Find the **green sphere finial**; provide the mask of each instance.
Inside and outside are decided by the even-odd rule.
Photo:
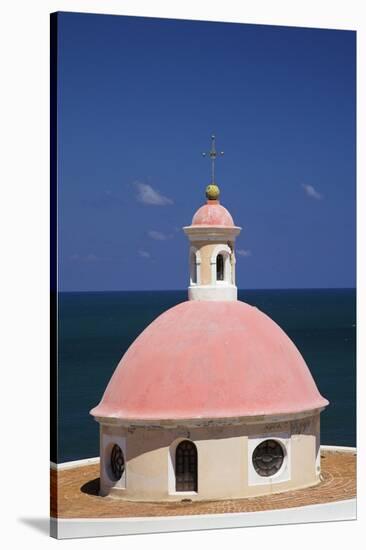
[[[208,200],[218,200],[220,195],[220,190],[218,186],[216,184],[212,183],[213,184],[209,184],[206,188],[206,196]]]

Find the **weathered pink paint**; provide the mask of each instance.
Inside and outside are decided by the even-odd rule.
[[[278,325],[258,309],[240,301],[211,302],[207,301],[186,301],[163,313],[144,330],[125,353],[110,380],[100,404],[91,411],[93,416],[118,418],[127,420],[217,418],[302,412],[326,406],[329,402],[321,396],[305,362],[294,344]]]
[[[218,200],[207,200],[207,203],[198,209],[194,215],[192,221],[192,225],[201,225],[230,226],[234,226],[234,222],[232,217],[226,208],[221,205]]]

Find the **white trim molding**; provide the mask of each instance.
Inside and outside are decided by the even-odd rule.
[[[234,241],[239,234],[242,228],[237,226],[228,226],[194,225],[183,227],[183,231],[188,237],[191,242],[198,241],[217,242],[221,242]]]
[[[82,467],[88,466],[90,465],[99,464],[100,460],[100,459],[99,455],[98,457],[94,457],[83,459],[71,461],[60,463],[56,463],[52,461],[50,463],[50,468],[53,470],[60,471]]]

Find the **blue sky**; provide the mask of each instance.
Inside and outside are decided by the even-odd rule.
[[[190,224],[194,212],[204,201],[204,190],[210,179],[209,161],[200,154],[210,148],[210,134],[217,134],[217,147],[226,153],[217,161],[216,178],[221,190],[221,203],[230,210],[236,224],[244,228],[237,241],[237,283],[239,288],[306,288],[355,287],[355,32],[330,30],[63,13],[59,17],[59,146],[58,206],[59,210],[59,290],[185,289],[188,281],[188,243],[180,227]]]

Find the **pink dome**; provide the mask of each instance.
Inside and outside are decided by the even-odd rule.
[[[293,413],[316,409],[327,405],[328,401],[321,396],[307,366],[297,348],[279,326],[258,309],[240,301],[213,302],[205,301],[186,301],[163,313],[144,330],[129,348],[118,365],[107,387],[100,404],[91,411],[93,416],[118,418],[128,420],[152,420],[222,418]]]
[[[226,208],[221,205],[218,200],[208,200],[206,204],[199,208],[194,215],[192,221],[192,225],[201,225],[224,226],[234,226],[234,222],[232,217]]]

